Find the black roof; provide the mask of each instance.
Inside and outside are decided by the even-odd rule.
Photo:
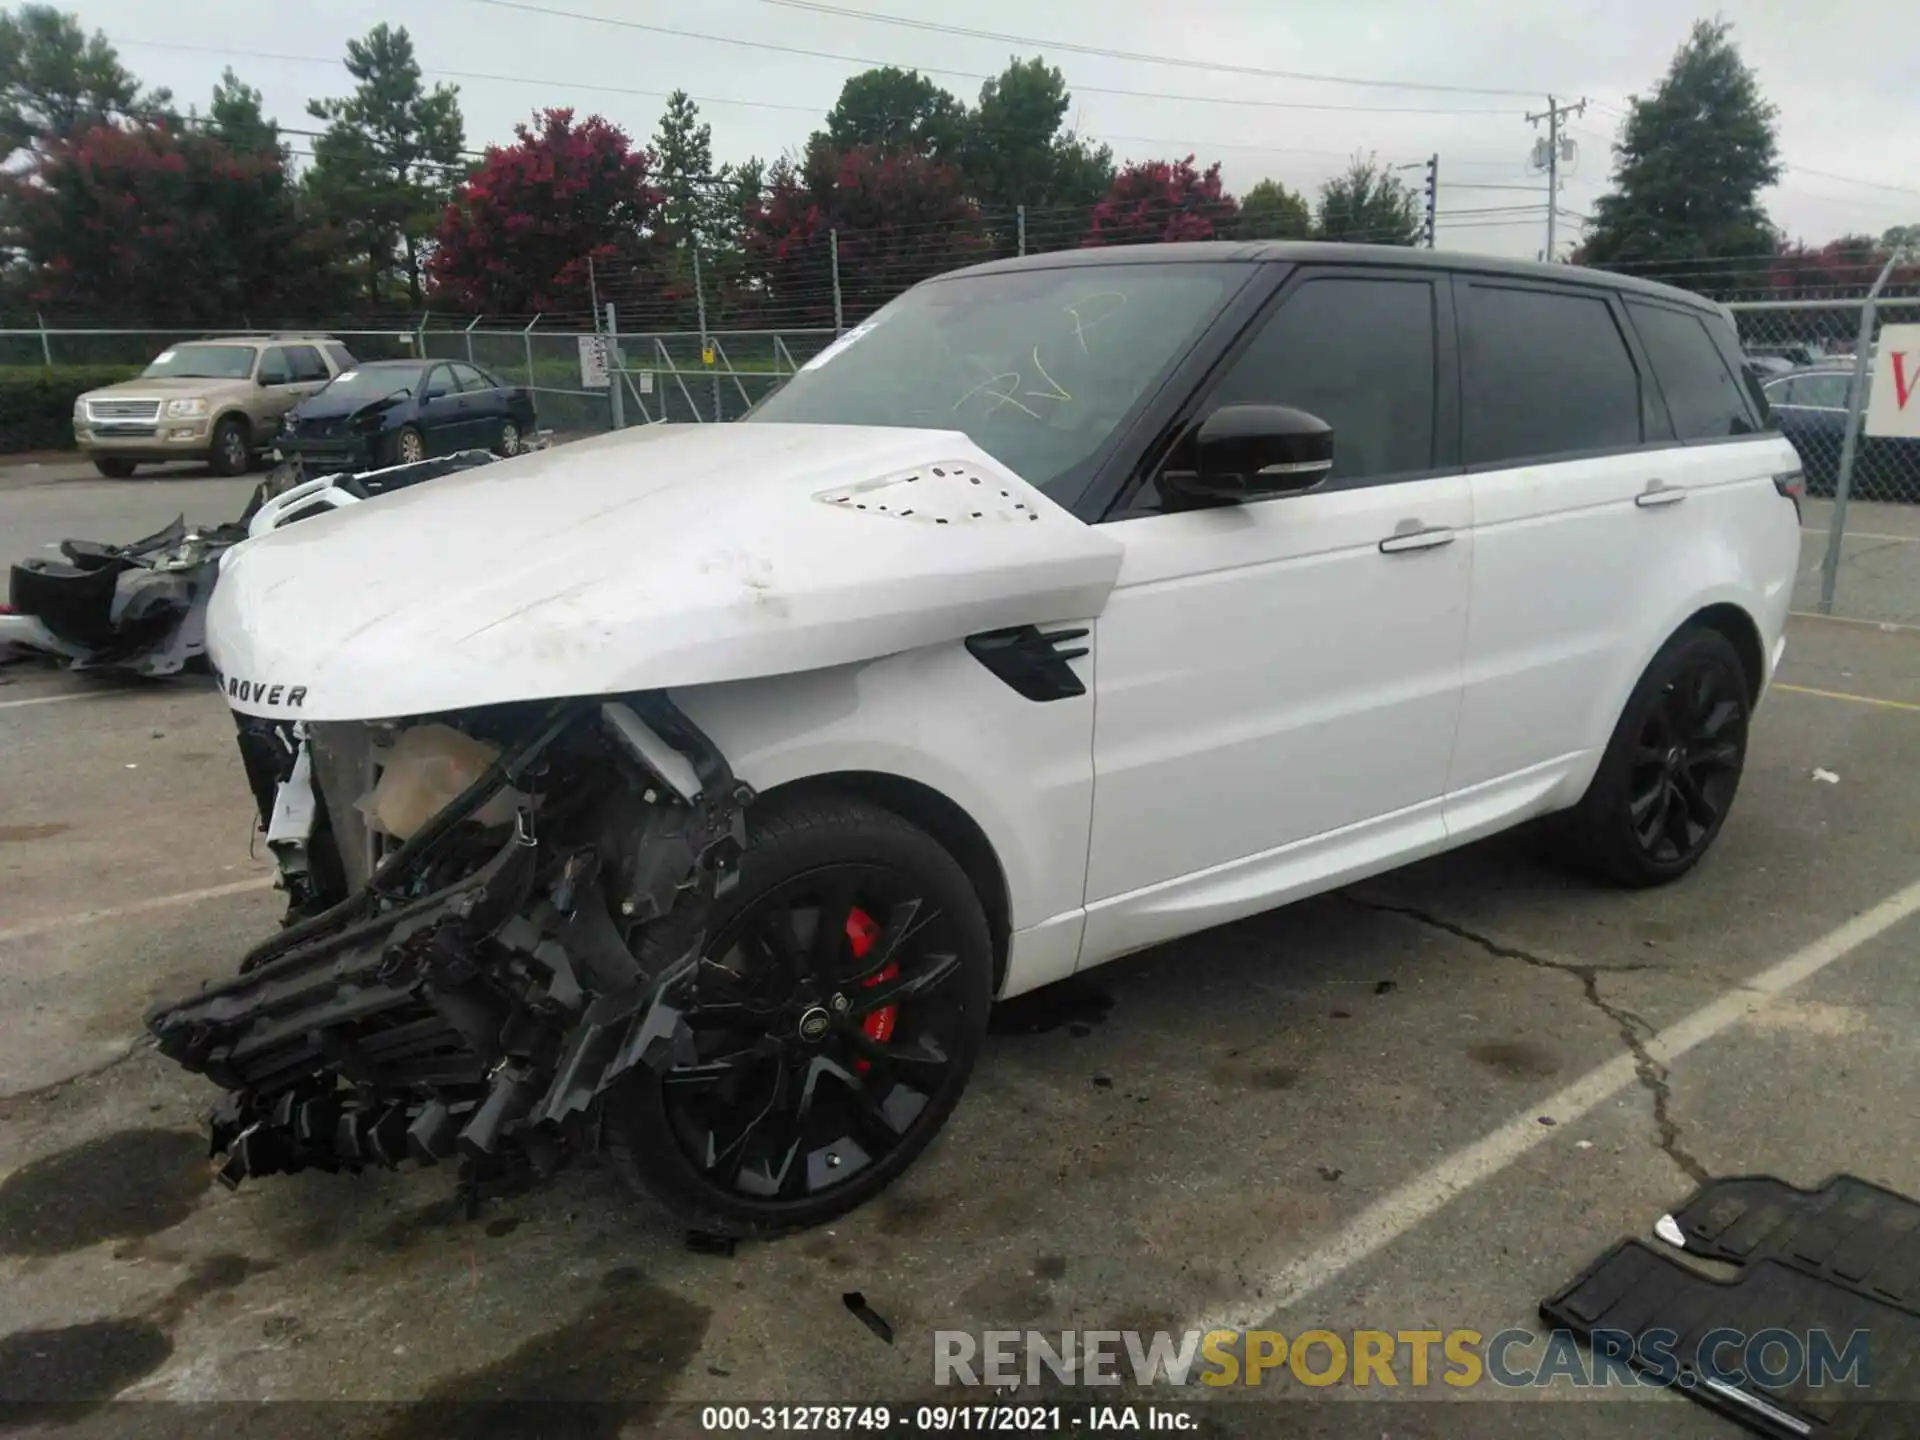
[[[359,362],[350,368],[358,370],[417,368],[434,363],[438,363],[436,359],[396,359]]]
[[[993,261],[955,271],[937,278],[1076,266],[1196,262],[1225,263],[1284,263],[1434,269],[1502,277],[1572,283],[1647,295],[1720,313],[1718,304],[1694,293],[1634,277],[1583,266],[1538,263],[1478,254],[1396,246],[1265,240],[1259,241],[1199,241],[1077,248]]]

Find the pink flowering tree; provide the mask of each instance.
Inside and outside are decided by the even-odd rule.
[[[1108,191],[1092,211],[1082,246],[1203,240],[1227,237],[1239,210],[1238,202],[1223,190],[1218,161],[1202,172],[1195,169],[1193,155],[1179,161],[1134,162],[1121,170]]]

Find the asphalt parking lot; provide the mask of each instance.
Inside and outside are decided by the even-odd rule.
[[[1920,633],[1802,618],[1792,623],[1781,683],[1760,711],[1738,806],[1715,852],[1681,885],[1630,895],[1567,876],[1519,834],[1136,957],[1004,1007],[968,1098],[930,1154],[880,1201],[824,1230],[711,1255],[589,1166],[463,1219],[446,1170],[272,1179],[229,1193],[210,1186],[199,1122],[213,1092],[139,1043],[147,1003],[220,976],[278,917],[225,710],[204,678],[125,690],[31,667],[0,670],[0,1346],[0,1402],[89,1400],[383,1402],[340,1409],[274,1410],[273,1434],[305,1414],[330,1435],[433,1434],[400,1401],[610,1401],[561,1432],[611,1436],[655,1418],[650,1401],[854,1403],[956,1397],[931,1385],[934,1330],[1184,1329],[1221,1322],[1283,1329],[1498,1330],[1538,1324],[1535,1306],[1614,1240],[1648,1230],[1704,1176],[1769,1172],[1806,1185],[1843,1171],[1920,1195]],[[107,483],[52,465],[0,472],[0,536],[13,556],[76,534],[131,539],[171,520],[237,516],[251,482],[180,478]],[[1481,1403],[1468,1430],[1437,1416],[1495,1396],[1416,1387],[1356,1396],[1458,1402],[1368,1411],[1359,1434],[1735,1434],[1733,1426],[1670,1394],[1599,1406]],[[132,1434],[186,1411],[0,1409],[0,1425],[59,1425],[62,1435]],[[1232,1422],[1293,1434],[1303,1388],[1283,1382],[1212,1405]],[[892,1330],[890,1344],[848,1307],[853,1292]],[[1920,533],[1889,506],[1871,533]]]

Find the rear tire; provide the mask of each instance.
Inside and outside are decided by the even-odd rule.
[[[252,462],[252,446],[245,421],[236,417],[230,417],[220,421],[213,433],[208,467],[217,475],[227,477],[243,475],[248,472]]]
[[[1629,699],[1587,793],[1561,828],[1571,858],[1624,886],[1639,888],[1667,883],[1689,872],[1712,846],[1731,808],[1745,764],[1751,688],[1739,654],[1725,635],[1704,626],[1689,626],[1678,632],[1654,658]]]
[[[821,1223],[865,1202],[907,1170],[954,1110],[984,1040],[992,984],[992,937],[978,897],[961,865],[929,835],[891,812],[854,799],[819,797],[771,807],[754,817],[737,888],[706,915],[706,958],[684,1011],[700,1045],[698,1061],[657,1073],[638,1067],[609,1091],[603,1111],[604,1154],[627,1189],[660,1202],[690,1227],[731,1236],[769,1235]],[[648,950],[672,958],[692,944],[701,916],[671,914],[646,937]]]
[[[501,430],[492,449],[495,454],[502,457],[511,457],[520,453],[521,445],[520,431],[516,422],[510,420],[503,422]]]
[[[92,462],[98,473],[106,478],[120,480],[132,477],[136,469],[136,462],[119,458],[95,457]]]

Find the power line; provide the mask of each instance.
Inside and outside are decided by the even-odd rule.
[[[522,0],[468,0],[472,3],[551,18],[558,18],[727,45],[835,61],[875,68],[902,68],[896,62],[772,42],[699,32],[622,18],[534,5]],[[1454,108],[1330,106],[1300,102],[1238,100],[1226,97],[1182,95],[1084,85],[1071,87],[1083,93],[1235,105],[1250,105],[1277,108],[1376,110],[1386,113],[1508,114],[1512,111]],[[996,79],[997,75],[930,65],[910,66],[928,73],[983,80]],[[1440,86],[1398,86],[1393,83],[1352,80],[1337,83],[1385,85],[1395,88],[1442,90],[1453,88]],[[1471,89],[1459,86],[1463,94],[1531,94],[1536,92]],[[1302,76],[1297,78],[1330,80],[1334,77]],[[1280,76],[1285,72],[1260,72]]]
[[[1797,164],[1789,160],[1784,163],[1789,173],[1797,173],[1861,186],[1869,188],[1911,195],[1920,195],[1920,188],[1866,180],[1856,177],[1819,170]]]
[[[1482,87],[1400,81],[1283,70],[1218,61],[1206,61],[1000,32],[845,7],[818,0],[759,0],[764,4],[930,32],[1179,68],[1328,84],[1447,93],[1533,97],[1541,90]]]
[[[1069,92],[1129,98],[1266,109],[1373,114],[1473,115],[1513,116],[1521,112],[1511,109],[1419,106],[1375,106],[1239,98],[1109,87],[1072,85]],[[528,85],[657,99],[667,99],[670,92],[596,84],[574,80],[423,67],[421,74],[435,78]],[[343,63],[335,58],[134,39],[118,42],[127,47],[318,65],[333,68]],[[825,115],[832,107],[725,97],[689,95],[698,104],[768,109]],[[984,80],[999,78],[985,72],[958,71],[919,67],[934,73]]]

